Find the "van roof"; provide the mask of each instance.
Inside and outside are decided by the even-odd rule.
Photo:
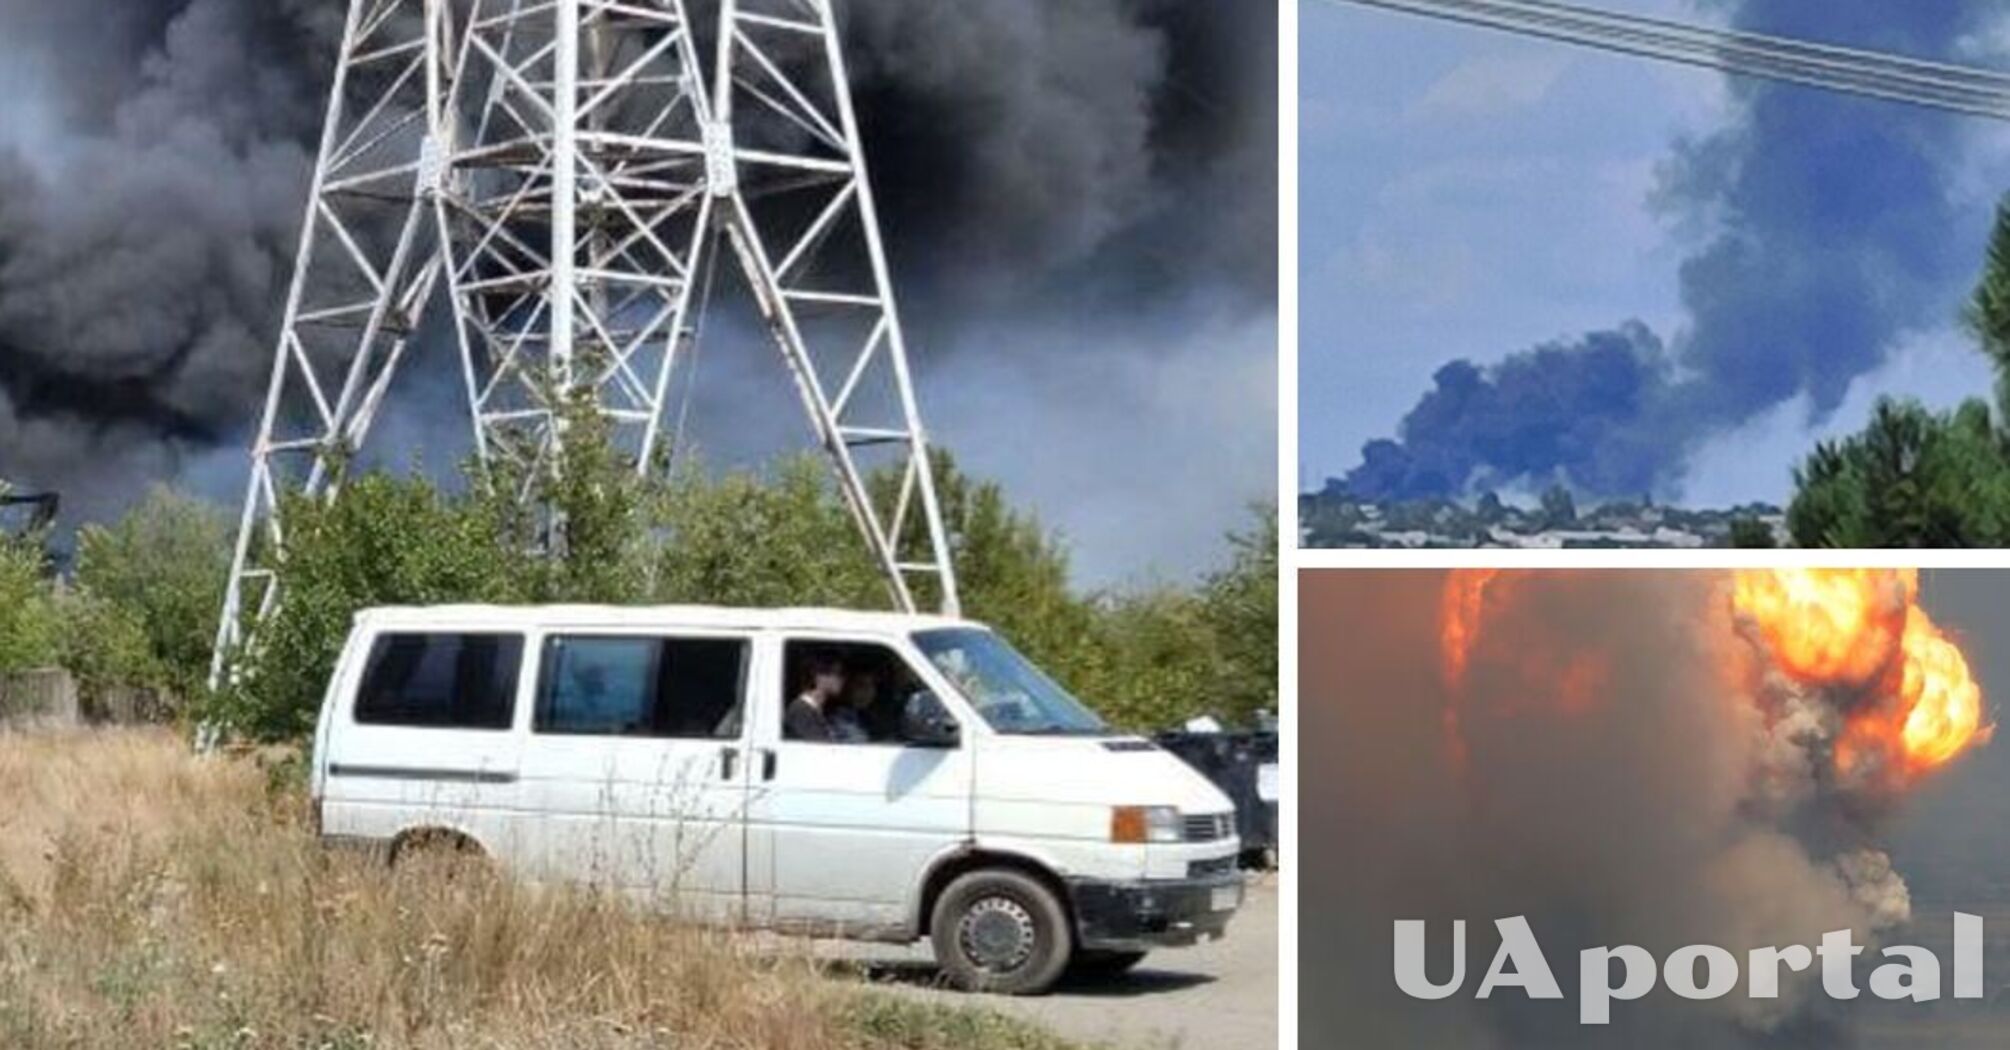
[[[765,608],[689,605],[614,606],[610,605],[509,605],[459,604],[452,605],[372,607],[355,614],[358,626],[421,628],[448,622],[463,626],[530,627],[688,627],[711,628],[864,630],[884,633],[948,627],[983,627],[974,621],[937,615],[811,607]]]

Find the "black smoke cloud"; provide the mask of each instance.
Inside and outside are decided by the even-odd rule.
[[[1518,354],[1486,370],[1460,359],[1438,369],[1434,387],[1404,419],[1404,443],[1379,439],[1364,447],[1364,463],[1347,478],[1357,493],[1444,495],[1475,487],[1561,473],[1591,491],[1640,493],[1652,490],[1659,479],[1652,463],[1657,449],[1639,447],[1639,422],[1658,410],[1669,391],[1671,364],[1662,342],[1643,325],[1634,322],[1608,332],[1592,333],[1575,342],[1551,344]]]
[[[1397,440],[1371,443],[1363,466],[1345,479],[1351,491],[1370,497],[1458,496],[1486,485],[1566,483],[1596,495],[1679,494],[1686,458],[1709,436],[1804,395],[1818,424],[1836,409],[1853,381],[1884,364],[1903,335],[1951,319],[1961,283],[1971,275],[1982,219],[1963,212],[1954,191],[1973,120],[1894,104],[1751,79],[1731,79],[1737,116],[1729,126],[1700,140],[1678,142],[1663,168],[1658,202],[1680,230],[1702,231],[1703,240],[1680,266],[1680,297],[1688,319],[1664,352],[1654,337],[1633,325],[1515,354],[1489,367],[1459,361],[1439,371],[1436,385],[1401,423]],[[2000,5],[1975,0],[1896,4],[1880,0],[1730,0],[1705,4],[1743,30],[1832,41],[1929,58],[1951,59],[2002,14]],[[1637,366],[1619,362],[1621,344],[1632,344]]]
[[[910,1],[851,5],[852,73],[868,115],[868,145],[876,181],[901,209],[887,220],[900,247],[916,253],[915,277],[939,274],[959,292],[958,303],[995,302],[1085,281],[1101,296],[1137,295],[1219,282],[1269,304],[1275,289],[1276,21],[1230,5],[1164,0],[1131,3],[1001,2],[950,4]]]
[[[338,24],[324,5],[299,0],[44,4],[26,0],[0,0],[0,60],[58,133],[35,135],[0,156],[0,477],[84,496],[84,506],[119,500],[145,478],[171,475],[185,457],[239,432],[261,385],[311,161],[305,146],[318,122],[318,63],[305,56],[331,53]]]
[[[0,0],[0,70],[56,131],[0,146],[0,477],[67,490],[91,513],[115,507],[140,479],[181,475],[224,457],[237,464],[263,392],[344,5],[340,0]],[[905,305],[926,340],[941,347],[986,324],[1054,322],[1092,312],[1171,313],[1179,300],[1202,295],[1254,315],[1275,309],[1275,18],[1245,5],[1148,0],[1122,2],[877,0],[845,5],[854,82]]]

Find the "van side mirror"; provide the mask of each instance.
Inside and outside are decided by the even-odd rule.
[[[960,745],[960,727],[936,695],[925,689],[910,694],[902,713],[901,727],[903,741],[909,745],[918,747],[952,749]]]

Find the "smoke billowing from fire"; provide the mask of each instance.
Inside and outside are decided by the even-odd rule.
[[[1736,575],[1732,603],[1741,624],[1756,634],[1772,665],[1766,692],[1791,694],[1784,707],[1815,703],[1834,730],[1831,740],[1809,740],[1810,746],[1824,745],[1831,774],[1844,786],[1899,787],[1949,761],[1974,744],[1988,739],[1992,727],[1984,724],[1980,691],[1959,648],[1935,627],[1917,601],[1917,574],[1908,570],[1749,570]]]
[[[1470,920],[1469,965],[1486,966],[1492,918],[1524,914],[1556,960],[1587,946],[1637,943],[1659,954],[1695,942],[1731,949],[1809,942],[1845,925],[1869,943],[1912,917],[1910,892],[1880,841],[1880,826],[1920,784],[1988,739],[1987,712],[1962,652],[1920,607],[1917,576],[1908,572],[1486,572],[1307,574],[1301,626],[1308,694],[1303,749],[1318,756],[1305,787],[1307,915],[1306,980],[1319,982],[1313,1011],[1371,1044],[1458,1045],[1836,1045],[1842,1006],[1814,993],[1810,974],[1788,980],[1778,1001],[1733,996],[1706,1004],[1651,997],[1610,1032],[1584,1033],[1572,1007],[1497,996],[1488,1001],[1403,1002],[1388,989],[1390,919]],[[1444,940],[1429,955],[1437,980],[1445,977]]]
[[[1628,497],[1679,494],[1689,457],[1712,436],[1802,398],[1814,423],[1837,411],[1854,381],[1888,363],[1904,336],[1948,323],[1980,261],[1988,209],[1963,200],[1974,138],[1987,122],[1749,78],[1731,78],[1735,114],[1725,128],[1672,145],[1654,200],[1678,230],[1703,233],[1679,266],[1683,326],[1660,334],[1635,321],[1529,349],[1501,348],[1506,357],[1487,365],[1458,359],[1442,366],[1392,438],[1370,442],[1345,482],[1356,495],[1373,498],[1458,497],[1485,487],[1535,487],[1559,481],[1595,495]],[[1999,65],[1982,42],[2003,20],[2003,5],[1985,0],[1896,3],[1885,0],[1697,0],[1741,30],[1885,50],[1921,58]]]
[[[0,62],[9,91],[0,101],[0,477],[66,490],[66,505],[100,513],[140,490],[135,480],[173,476],[204,455],[224,455],[235,478],[266,379],[346,0],[0,0]],[[858,105],[915,345],[940,354],[988,329],[1077,331],[1081,317],[1125,316],[1132,340],[1083,339],[1081,355],[1150,354],[1153,332],[1175,327],[1195,299],[1235,318],[1260,318],[1275,309],[1275,20],[1235,3],[877,0],[842,5]],[[440,410],[441,431],[463,442],[467,426]],[[717,4],[692,0],[701,22]]]
[[[1917,572],[1912,570],[1759,569],[1738,571],[1732,581],[1729,607],[1734,628],[1753,643],[1759,674],[1750,674],[1747,654],[1735,654],[1729,671],[1746,684],[1770,734],[1783,722],[1794,723],[1794,739],[1840,784],[1888,790],[1951,760],[1972,744],[1989,739],[1993,727],[1984,724],[1980,692],[1958,647],[1941,633],[1918,603]],[[1498,569],[1452,571],[1443,589],[1442,662],[1450,699],[1455,703],[1487,617],[1509,604],[1502,589],[1489,596],[1501,573]],[[1582,710],[1606,675],[1600,654],[1580,651],[1556,669],[1550,694],[1559,710]],[[1447,740],[1455,765],[1468,753],[1462,740]],[[1457,730],[1456,707],[1447,707],[1448,734]]]

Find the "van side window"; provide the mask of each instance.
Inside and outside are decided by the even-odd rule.
[[[523,645],[522,635],[469,633],[386,633],[375,638],[353,710],[356,723],[419,727],[502,730],[510,728]]]
[[[745,639],[618,636],[555,636],[546,641],[534,726],[539,733],[698,739],[726,739],[737,736],[748,645]]]
[[[925,687],[905,659],[892,648],[879,643],[790,640],[784,649],[783,738],[790,741],[841,744],[903,744],[902,713],[909,700]]]

